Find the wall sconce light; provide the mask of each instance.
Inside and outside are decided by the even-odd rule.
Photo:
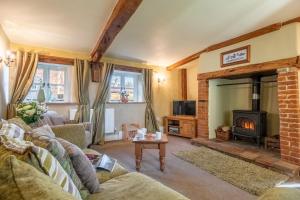
[[[4,58],[0,56],[0,63],[4,63],[5,65],[9,67],[13,65],[11,64],[15,62],[15,54],[10,51],[7,51],[6,53],[6,57]]]
[[[165,75],[163,74],[158,73],[157,76],[157,80],[158,84],[161,84],[166,81]]]

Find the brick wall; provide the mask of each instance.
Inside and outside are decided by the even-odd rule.
[[[208,86],[209,88],[208,80],[198,80],[198,127],[197,136],[200,137],[208,138],[209,133],[208,128]]]
[[[281,155],[281,159],[287,161],[291,163],[300,164],[300,118],[299,95],[299,83],[298,70],[295,68],[287,68],[283,69],[278,69],[278,100],[280,120],[280,139]]]

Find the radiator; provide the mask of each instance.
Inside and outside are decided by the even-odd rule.
[[[69,120],[74,120],[75,119],[76,111],[77,113],[77,108],[73,108],[69,109]],[[92,121],[93,109],[90,109],[90,123]]]
[[[114,114],[115,116],[114,110],[115,112],[114,108],[106,108],[105,111],[105,133],[114,133],[115,127],[115,119]]]

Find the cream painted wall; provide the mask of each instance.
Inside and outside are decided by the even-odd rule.
[[[247,45],[251,45],[251,52],[250,63],[243,64],[226,67],[226,69],[249,64],[253,64],[258,63],[275,60],[292,57],[299,56],[299,23],[294,23],[282,27],[280,30],[269,33],[246,41],[226,47],[210,52],[201,54],[199,63],[198,68],[198,73],[202,73],[216,71],[221,69],[220,64],[220,53],[230,50]]]
[[[5,118],[6,116],[6,106],[8,101],[9,85],[9,69],[2,63],[0,63],[0,118]],[[0,56],[1,58],[5,57],[6,53],[6,52],[9,48],[9,44],[10,42],[8,38],[4,32],[0,24]]]
[[[252,89],[251,84],[242,85],[216,86],[220,84],[250,82],[252,79],[240,79],[234,80],[216,79],[209,81],[209,138],[215,138],[215,130],[218,126],[223,125],[232,126],[232,110],[251,110],[251,95]],[[277,83],[263,83],[261,86],[261,110],[266,111],[267,113],[267,135],[275,135],[279,133],[279,116],[278,112],[277,91]],[[269,77],[263,77],[261,81],[276,81],[276,76],[271,76]]]

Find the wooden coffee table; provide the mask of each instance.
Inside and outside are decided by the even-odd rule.
[[[136,170],[139,171],[140,171],[140,166],[142,158],[143,150],[144,149],[159,149],[160,169],[162,171],[164,171],[165,167],[165,163],[166,147],[166,143],[168,143],[168,139],[166,134],[163,134],[161,139],[159,140],[156,139],[155,136],[148,136],[153,134],[148,134],[142,139],[138,138],[137,136],[133,139],[133,143],[135,143],[135,147],[136,165]]]

